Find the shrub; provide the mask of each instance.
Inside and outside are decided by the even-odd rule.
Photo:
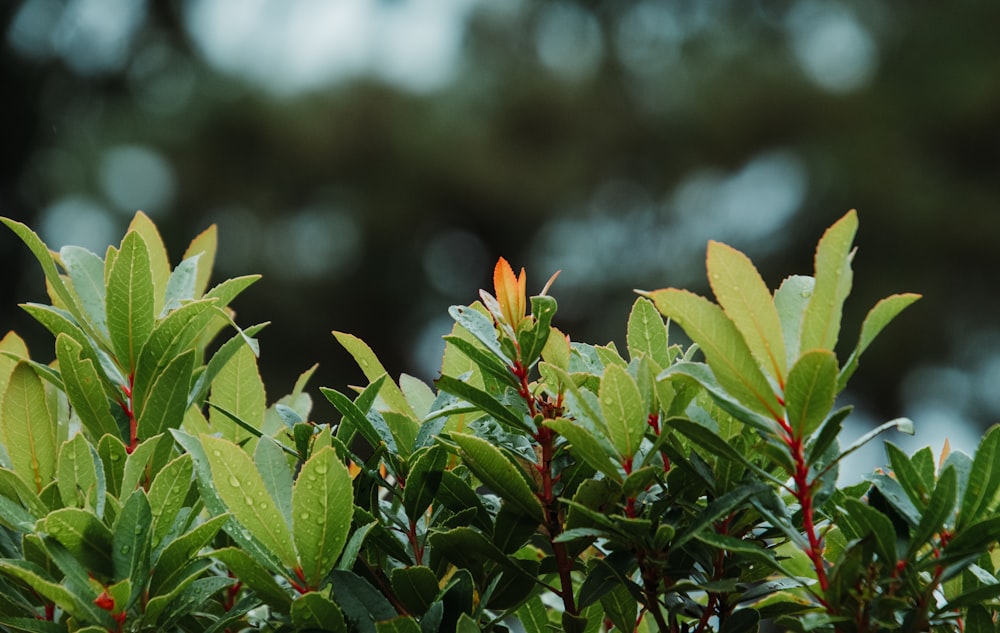
[[[627,320],[626,348],[573,342],[552,324],[557,305],[546,289],[528,299],[525,273],[498,261],[492,294],[482,291],[478,302],[448,310],[455,321],[434,386],[404,374],[394,382],[368,345],[348,333],[333,333],[370,381],[362,389],[319,389],[343,417],[338,421],[312,421],[307,370],[290,394],[268,405],[258,368],[256,336],[265,325],[238,326],[228,305],[258,277],[238,277],[208,288],[216,247],[214,227],[197,236],[173,268],[156,227],[138,213],[121,243],[101,256],[73,246],[53,254],[27,226],[4,218],[42,265],[52,305],[22,306],[56,337],[53,363],[33,361],[16,333],[0,340],[0,628],[12,631],[353,631],[387,633],[447,631],[758,631],[764,621],[792,631],[995,631],[995,599],[1000,594],[992,548],[1000,528],[998,430],[987,433],[973,458],[957,451],[935,457],[928,447],[910,455],[886,442],[889,469],[850,486],[837,485],[840,460],[886,429],[911,430],[908,419],[892,420],[843,447],[841,428],[851,409],[836,402],[876,335],[918,296],[894,294],[872,307],[850,354],[838,359],[842,307],[850,291],[856,216],[852,211],[831,227],[818,243],[813,276],[790,276],[772,294],[746,255],[716,241],[708,244],[707,273],[717,303],[676,288],[640,293]],[[693,345],[672,344],[666,318],[683,329]]]

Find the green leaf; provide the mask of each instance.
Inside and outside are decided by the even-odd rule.
[[[374,449],[383,443],[393,453],[399,453],[395,438],[385,421],[381,416],[370,418],[366,410],[362,410],[360,406],[343,394],[332,389],[321,387],[320,391],[338,410],[344,417],[341,423],[342,428],[347,423],[351,424]],[[377,391],[382,383],[387,381],[384,376],[372,383]]]
[[[292,521],[292,498],[293,480],[292,473],[289,467],[288,456],[274,439],[266,436],[260,438],[254,452],[254,462],[270,495],[276,502],[286,523],[291,527]]]
[[[557,310],[556,300],[552,297],[544,295],[530,297],[532,320],[523,322],[517,333],[518,342],[520,347],[522,363],[526,366],[531,366],[537,361],[542,352],[551,330],[551,322]],[[530,324],[525,327],[525,322]]]
[[[918,524],[911,534],[911,538],[907,557],[912,559],[930,540],[933,535],[940,532],[953,513],[956,501],[957,483],[957,476],[954,468],[950,467],[943,470]]]
[[[433,501],[441,482],[442,474],[448,462],[448,452],[440,445],[435,444],[420,452],[413,454],[416,458],[406,478],[403,494],[403,504],[407,514],[411,521],[415,521],[424,514]]]
[[[173,524],[183,506],[188,493],[191,487],[194,467],[192,457],[188,454],[183,454],[168,463],[156,476],[149,488],[149,504],[152,509],[152,542],[155,548],[174,526]]]
[[[522,472],[504,456],[500,450],[485,440],[475,436],[460,434],[451,434],[450,439],[458,448],[458,453],[464,463],[482,483],[507,502],[512,504],[524,513],[540,522],[544,521],[544,514],[539,500],[528,484]]]
[[[209,387],[217,376],[239,350],[246,346],[255,354],[259,353],[256,339],[251,338],[265,328],[269,323],[261,323],[239,331],[219,347],[218,351],[209,360],[204,371],[199,375],[189,397],[189,404],[203,404],[206,395]]]
[[[50,510],[41,500],[30,484],[13,471],[5,468],[0,468],[0,494],[12,500],[32,514],[35,519],[45,516]]]
[[[120,494],[125,465],[128,457],[126,447],[117,434],[113,435],[105,435],[101,437],[98,446],[98,452],[102,461],[107,488],[109,493],[117,498],[121,498]]]
[[[62,333],[57,336],[55,345],[60,372],[68,399],[91,438],[96,441],[106,434],[119,435],[118,425],[110,411],[111,404],[92,360],[82,357],[83,346],[67,334]]]
[[[785,393],[785,405],[789,421],[797,437],[809,436],[823,421],[833,406],[837,387],[837,360],[833,352],[824,350],[810,350],[803,354],[789,372]]]
[[[717,380],[736,400],[773,419],[781,419],[781,408],[771,387],[738,329],[721,308],[704,298],[686,291],[671,288],[647,293],[661,313],[677,322],[702,351]]]
[[[381,376],[388,373],[379,361],[368,345],[353,335],[335,331],[333,334],[338,341],[352,356],[358,364],[369,381],[377,380]],[[386,380],[383,384],[379,394],[390,410],[405,414],[414,419],[418,419],[399,387],[392,380]]]
[[[52,512],[46,517],[41,525],[43,531],[57,540],[90,570],[97,574],[107,577],[111,577],[114,571],[112,564],[112,533],[91,511],[74,508],[63,508]]]
[[[490,394],[466,382],[450,376],[442,375],[437,379],[436,384],[439,390],[456,396],[468,402],[492,417],[498,422],[513,429],[520,431],[531,431],[529,424],[522,415],[506,406]]]
[[[129,232],[124,239],[107,281],[106,309],[108,325],[112,346],[118,361],[123,370],[130,374],[134,372],[139,351],[153,330],[155,310],[155,301],[150,256],[143,238],[138,232]]]
[[[343,614],[336,604],[324,595],[316,592],[309,592],[300,596],[292,603],[290,611],[293,625],[300,630],[339,632],[346,633],[347,629]]]
[[[411,617],[407,616],[401,616],[393,619],[376,623],[376,633],[421,633],[421,628],[419,623]]]
[[[213,380],[210,398],[210,403],[229,411],[256,429],[262,429],[266,407],[266,396],[264,386],[258,369],[256,357],[250,348],[241,346]],[[239,443],[251,437],[249,433],[234,423],[215,409],[209,411],[209,420],[212,427],[224,437],[235,443]]]
[[[435,599],[439,591],[438,578],[428,566],[412,566],[410,567],[401,567],[393,569],[390,575],[390,581],[393,592],[406,609],[411,613],[419,615],[425,613]]]
[[[980,443],[975,454],[962,502],[955,530],[959,530],[978,521],[987,513],[995,509],[1000,492],[1000,425],[994,425]]]
[[[206,520],[189,531],[173,540],[159,553],[152,571],[149,587],[150,596],[155,596],[172,590],[182,576],[186,574],[187,567],[195,561],[198,553],[205,547],[209,545],[226,522],[230,520],[230,515],[223,514]]]
[[[96,593],[91,596],[80,596],[58,583],[49,580],[43,570],[37,566],[22,560],[6,559],[0,561],[0,572],[25,583],[41,597],[57,605],[67,613],[78,620],[88,622],[98,622],[109,630],[113,628],[114,624],[109,614],[96,607],[92,602],[96,597]]]
[[[186,260],[198,255],[198,270],[195,285],[195,297],[200,297],[204,294],[210,280],[217,250],[217,227],[213,224],[194,238],[184,253],[182,259]]]
[[[892,295],[881,300],[869,311],[862,325],[858,341],[855,348],[851,353],[840,373],[838,391],[843,389],[849,379],[858,367],[860,356],[868,347],[883,329],[904,309],[922,297],[918,294],[906,293]]]
[[[761,493],[770,489],[768,485],[761,482],[757,482],[743,485],[716,498],[697,514],[697,518],[675,535],[672,546],[674,548],[680,547],[699,534],[721,518],[728,515],[744,506],[748,506],[750,499]]]
[[[145,403],[149,390],[162,372],[176,357],[186,350],[194,347],[213,319],[217,317],[218,309],[212,300],[204,300],[189,303],[173,311],[164,318],[157,322],[146,343],[140,351],[133,382],[132,397],[135,409],[141,409]]]
[[[627,327],[627,347],[632,361],[642,355],[648,356],[662,369],[670,365],[671,360],[669,350],[668,330],[659,312],[651,301],[643,296],[634,301],[629,317]]]
[[[573,421],[563,418],[552,420],[547,420],[543,423],[554,430],[560,435],[568,440],[570,444],[568,450],[574,457],[584,462],[610,479],[620,483],[623,475],[619,469],[619,465],[615,460],[618,456],[612,447],[600,438],[596,437],[589,431]]]
[[[243,550],[233,547],[227,547],[210,553],[211,557],[221,562],[236,575],[238,579],[257,594],[262,601],[280,612],[287,612],[293,602],[284,589],[275,581],[272,573]]]
[[[858,224],[857,213],[852,210],[827,230],[818,244],[815,257],[815,286],[804,315],[802,326],[801,350],[824,349],[833,351],[839,336],[843,304],[850,291],[852,283],[851,258],[851,249]]]
[[[276,555],[283,565],[289,569],[297,567],[297,560],[291,534],[274,502],[267,493],[266,487],[251,458],[237,445],[227,440],[203,435],[200,439],[210,468],[215,491],[237,521],[266,548]]]
[[[161,317],[166,316],[169,312],[177,309],[187,302],[195,299],[198,266],[196,257],[183,260],[171,273],[167,281],[163,306],[157,316]]]
[[[98,255],[84,248],[76,246],[65,246],[60,249],[59,258],[67,272],[82,309],[91,325],[107,340],[108,332],[105,311],[105,300],[106,292],[104,276],[104,262]]]
[[[151,463],[163,436],[153,436],[142,441],[126,458],[121,483],[121,498],[125,498],[140,485],[141,481],[145,480],[150,481],[152,476]]]
[[[482,371],[496,378],[501,382],[516,388],[520,385],[509,366],[494,354],[489,353],[478,347],[472,342],[455,335],[448,335],[443,337],[445,341],[466,356]]]
[[[800,350],[801,332],[804,315],[815,286],[815,280],[812,276],[794,275],[786,278],[775,292],[774,297],[774,305],[780,320],[786,354],[786,362],[788,366],[793,365],[799,356]]]
[[[351,631],[367,631],[374,632],[374,622],[393,619],[398,615],[396,611],[383,595],[376,590],[367,580],[349,571],[335,570],[331,575],[333,599],[343,612]]]
[[[104,481],[104,472],[98,473],[99,458],[95,460],[95,453],[82,435],[78,434],[63,444],[59,452],[57,475],[57,483],[63,503],[67,507],[84,507],[92,503],[96,513],[100,514],[103,507]]]
[[[36,492],[40,492],[51,481],[56,468],[56,432],[55,423],[46,404],[46,394],[41,380],[33,369],[22,360],[15,366],[0,404],[0,432],[9,457],[12,468],[21,478],[33,485]]]
[[[493,320],[477,308],[480,304],[475,304],[471,306],[453,306],[449,308],[449,313],[456,322],[477,340],[481,343],[497,358],[505,365],[509,366],[514,363],[504,352],[501,347]]]
[[[606,616],[617,628],[623,631],[630,631],[635,629],[636,619],[638,608],[637,602],[625,585],[620,584],[612,590],[601,597],[600,601]]]
[[[709,282],[718,302],[739,331],[759,365],[767,368],[779,384],[783,384],[787,369],[785,348],[780,318],[768,288],[750,259],[739,251],[719,242],[710,241],[708,245],[707,265]]]
[[[137,489],[130,494],[123,505],[114,527],[111,553],[115,580],[118,581],[127,579],[131,582],[132,592],[125,608],[130,608],[142,593],[149,579],[150,565],[150,545],[152,513],[146,494],[142,489]]]
[[[195,350],[188,350],[172,360],[154,382],[140,410],[136,411],[138,437],[142,439],[158,435],[172,428],[179,428],[184,418],[195,362]]]
[[[643,408],[641,395],[635,381],[626,370],[616,365],[607,366],[600,384],[599,397],[601,411],[609,432],[610,439],[623,460],[631,459],[636,453],[647,428],[647,412]]]
[[[527,633],[550,633],[549,621],[546,607],[539,596],[534,596],[517,610],[516,615]]]
[[[128,228],[128,232],[140,234],[148,252],[148,264],[151,283],[154,290],[154,315],[160,314],[164,304],[164,294],[167,287],[170,274],[170,263],[162,237],[152,220],[143,211],[138,211],[134,216]],[[125,250],[124,242],[119,257]]]
[[[353,514],[353,491],[351,476],[332,447],[325,447],[312,455],[302,468],[292,493],[293,535],[299,559],[299,563],[309,587],[318,588],[321,581],[334,566],[346,542]]]
[[[844,507],[850,518],[857,522],[863,534],[872,535],[874,539],[875,550],[881,560],[887,565],[893,565],[897,559],[896,548],[896,533],[891,521],[886,515],[856,499],[847,498],[844,503]]]

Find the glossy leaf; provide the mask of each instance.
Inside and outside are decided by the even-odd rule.
[[[104,261],[96,254],[84,248],[73,246],[64,246],[59,253],[59,258],[67,272],[82,309],[90,324],[94,326],[95,331],[107,338],[108,334],[105,310],[105,302],[106,290],[104,281]]]
[[[254,452],[254,462],[261,476],[269,495],[274,499],[286,523],[291,527],[292,521],[292,500],[293,478],[291,470],[289,466],[287,453],[282,449],[274,439],[264,436],[258,442]]]
[[[124,238],[119,254],[111,268],[107,282],[106,311],[111,343],[119,364],[125,372],[131,374],[134,370],[139,351],[149,337],[154,325],[155,305],[153,279],[150,257],[145,240],[136,232],[130,232]]]
[[[77,434],[61,446],[59,453],[56,481],[65,507],[85,507],[90,503],[94,503],[93,508],[99,516],[103,508],[103,499],[105,491],[103,470],[98,474],[99,459],[82,435]]]
[[[892,564],[897,560],[896,545],[896,534],[892,523],[886,515],[855,499],[846,499],[845,508],[852,520],[856,521],[864,535],[870,534],[874,539],[876,551],[880,559],[886,564]]]
[[[443,375],[437,379],[436,384],[439,390],[452,394],[472,404],[495,419],[499,423],[521,431],[530,430],[529,423],[520,415],[503,404],[492,395],[466,382],[450,376]]]
[[[1000,425],[994,425],[980,443],[973,460],[972,468],[969,473],[968,482],[961,503],[957,526],[958,530],[981,519],[986,512],[996,509],[1000,490]]]
[[[162,317],[171,311],[180,308],[186,301],[192,301],[195,297],[198,270],[197,257],[182,260],[171,273],[167,281],[163,306],[157,316]]]
[[[337,633],[346,633],[347,629],[343,614],[336,604],[324,595],[317,592],[310,592],[300,596],[292,603],[290,611],[293,625],[300,630],[321,631]]]
[[[741,403],[774,419],[779,418],[781,409],[771,387],[739,331],[720,307],[703,298],[686,291],[674,289],[666,289],[649,293],[660,312],[678,323],[702,351],[718,382]]]
[[[157,228],[150,218],[143,211],[138,211],[134,216],[128,227],[129,234],[133,232],[139,234],[145,244],[148,254],[148,263],[151,283],[154,290],[154,315],[160,314],[164,304],[164,294],[167,287],[170,274],[170,263],[163,240]],[[124,243],[119,255],[124,252],[125,248]]]
[[[154,436],[143,440],[127,457],[123,471],[121,489],[121,498],[125,498],[143,482],[150,483],[153,474],[151,465],[163,436]]]
[[[198,269],[195,284],[195,297],[200,298],[204,295],[209,283],[216,255],[218,242],[217,235],[217,227],[213,224],[196,236],[191,242],[183,255],[183,261],[198,255]]]
[[[268,494],[262,479],[253,462],[243,449],[228,440],[202,435],[201,441],[207,461],[210,465],[215,491],[233,516],[245,529],[265,547],[276,555],[285,567],[292,569],[298,565],[291,534],[277,507]]]
[[[546,420],[545,425],[551,428],[570,442],[568,450],[576,458],[581,460],[613,481],[621,482],[622,474],[615,459],[617,456],[612,447],[573,421],[562,418],[552,420]]]
[[[136,411],[138,436],[140,440],[166,432],[169,428],[178,428],[183,421],[193,374],[195,361],[195,350],[189,350],[175,358],[168,364],[155,380],[140,410]]]
[[[428,566],[413,566],[393,569],[390,575],[391,586],[396,596],[409,612],[415,614],[423,614],[435,600],[439,590],[438,578]]]
[[[69,550],[78,560],[95,573],[110,578],[114,572],[112,565],[112,533],[91,511],[75,508],[63,508],[52,512],[45,517],[42,529]]]
[[[258,595],[263,602],[280,611],[286,611],[290,608],[292,601],[287,592],[276,582],[272,573],[263,565],[247,554],[244,550],[233,547],[228,547],[210,552],[211,557],[220,561],[235,574],[237,578]]]
[[[526,366],[531,366],[537,361],[543,350],[551,331],[551,323],[558,307],[555,298],[543,295],[530,297],[532,321],[523,321],[517,333],[521,354],[521,362]]]
[[[152,523],[152,542],[154,546],[158,545],[166,534],[174,527],[173,523],[180,513],[192,484],[194,467],[192,457],[188,454],[184,454],[172,460],[161,470],[157,474],[149,488],[148,497],[153,516]]]
[[[908,556],[913,556],[928,543],[933,535],[941,531],[953,514],[956,502],[957,482],[955,468],[945,468],[939,478],[920,521],[912,532]]]
[[[616,587],[602,596],[600,601],[606,616],[619,630],[628,631],[635,629],[636,618],[638,607],[636,600],[631,594],[626,586],[620,584]]]
[[[432,445],[417,456],[406,479],[405,486],[403,490],[403,503],[408,517],[414,521],[424,514],[433,501],[441,482],[443,472],[448,462],[448,455],[445,449],[440,445]]]
[[[248,347],[241,346],[212,382],[210,402],[230,412],[254,428],[262,428],[266,406],[265,389],[258,369],[256,357]],[[235,424],[217,410],[211,409],[209,416],[210,425],[217,432],[221,432],[223,437],[237,443],[245,440],[251,436],[247,431]]]
[[[109,630],[114,626],[109,614],[96,607],[92,602],[96,595],[90,596],[80,596],[58,583],[48,579],[42,569],[25,561],[17,560],[0,560],[0,573],[21,580],[40,596],[57,605],[68,614],[81,621],[99,622]]]
[[[668,366],[671,361],[668,349],[669,343],[667,328],[659,312],[651,301],[643,296],[634,301],[628,320],[626,341],[630,357],[634,361],[639,355],[645,355],[650,358],[662,369]]]
[[[822,350],[812,350],[803,354],[789,372],[785,393],[785,403],[788,420],[797,437],[804,437],[811,434],[823,421],[833,406],[837,388],[837,360],[833,352]]]
[[[161,550],[152,569],[149,587],[150,595],[158,595],[163,591],[169,591],[185,573],[187,566],[196,560],[198,552],[209,545],[223,526],[231,517],[227,514],[212,517],[183,534],[175,538]]]
[[[523,474],[494,446],[487,441],[476,436],[460,434],[451,434],[450,439],[458,448],[458,453],[467,467],[489,488],[506,501],[524,513],[540,522],[544,520],[542,507],[537,497],[528,484]]]
[[[374,622],[392,619],[398,615],[396,611],[383,595],[376,590],[368,581],[349,571],[336,570],[331,574],[332,598],[344,613],[348,625],[351,630],[370,631],[374,630]]]
[[[843,304],[850,291],[852,283],[851,258],[851,249],[858,224],[856,212],[852,210],[827,230],[818,244],[815,257],[815,285],[803,318],[802,329],[801,350],[824,349],[832,351],[838,341]]]
[[[601,411],[612,442],[623,460],[630,459],[636,454],[647,427],[647,412],[642,405],[642,399],[636,382],[626,370],[616,365],[608,366],[601,381],[599,395]]]
[[[116,522],[113,533],[111,554],[115,581],[128,579],[131,583],[132,592],[125,608],[129,608],[140,597],[148,580],[150,569],[150,548],[152,513],[147,496],[141,488],[132,492],[125,501]]]
[[[369,346],[353,335],[335,331],[333,334],[338,341],[352,356],[358,364],[369,381],[373,381],[388,373]],[[413,419],[417,418],[399,387],[392,380],[386,380],[379,394],[391,410],[406,414]]]
[[[41,380],[36,373],[27,363],[22,361],[15,366],[0,404],[0,418],[3,422],[0,432],[14,472],[23,479],[33,485],[36,492],[40,492],[51,480],[56,468],[57,455],[55,422],[48,409],[45,392]]]
[[[449,313],[456,322],[491,352],[498,359],[505,365],[512,365],[513,361],[507,355],[501,347],[493,320],[481,311],[481,306],[475,304],[471,306],[453,306],[449,309]]]
[[[811,276],[793,275],[786,278],[775,292],[773,302],[778,315],[782,330],[787,366],[793,365],[800,355],[801,332],[804,315],[815,286],[815,279]]]
[[[56,353],[60,368],[60,372],[69,402],[76,412],[83,426],[95,442],[105,434],[118,436],[119,428],[110,410],[111,403],[101,382],[101,378],[92,360],[82,357],[83,346],[67,334],[59,334],[56,339]]]
[[[392,619],[375,623],[375,629],[376,633],[421,633],[421,628],[419,623],[411,617],[406,616],[403,616]]]
[[[709,282],[718,302],[739,331],[760,366],[766,367],[779,384],[783,384],[787,370],[785,349],[781,323],[770,292],[753,263],[746,255],[722,243],[710,241],[708,245],[707,266]]]
[[[301,568],[309,587],[317,588],[325,575],[332,569],[346,542],[353,514],[353,491],[351,477],[346,468],[339,459],[334,449],[327,447],[316,452],[305,462],[296,481],[292,494],[293,536]]]

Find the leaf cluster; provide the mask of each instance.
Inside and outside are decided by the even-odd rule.
[[[23,306],[56,337],[52,363],[33,361],[20,338],[10,332],[0,346],[0,631],[457,631],[758,631],[764,621],[795,631],[993,631],[1000,585],[992,551],[1000,525],[1000,430],[991,430],[973,457],[955,451],[936,458],[928,447],[910,456],[887,442],[888,467],[849,487],[837,483],[841,459],[888,428],[911,430],[909,420],[893,420],[842,446],[842,427],[851,410],[836,403],[872,341],[917,295],[894,294],[873,306],[846,357],[838,356],[842,309],[850,291],[856,216],[852,211],[830,228],[818,243],[814,274],[789,277],[772,293],[747,256],[721,243],[709,243],[707,269],[715,301],[675,288],[641,292],[628,317],[625,349],[573,341],[553,325],[558,304],[546,292],[527,298],[525,273],[498,261],[492,290],[470,306],[454,306],[440,376],[433,385],[404,374],[394,381],[369,346],[351,334],[333,332],[367,377],[364,387],[318,390],[340,412],[340,420],[312,421],[307,370],[289,394],[269,404],[260,375],[256,335],[266,324],[239,327],[229,304],[257,277],[238,277],[208,288],[217,244],[213,228],[198,236],[173,268],[153,222],[138,213],[122,241],[102,256],[71,246],[53,254],[27,226],[3,219],[39,260],[52,304]],[[670,342],[672,321],[694,342],[688,348]]]

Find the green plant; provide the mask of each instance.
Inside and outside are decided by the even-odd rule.
[[[829,229],[818,244],[814,275],[790,277],[772,294],[747,257],[722,243],[708,244],[708,274],[717,303],[676,288],[640,293],[627,320],[626,348],[574,342],[552,325],[557,305],[546,289],[528,299],[524,270],[518,276],[502,258],[494,270],[494,293],[481,292],[481,302],[449,309],[455,321],[434,386],[407,375],[394,382],[367,344],[347,333],[333,333],[361,368],[369,383],[351,392],[320,388],[343,417],[330,423],[312,421],[307,370],[289,395],[268,406],[257,363],[257,327],[238,328],[227,305],[256,278],[240,277],[207,289],[215,247],[214,228],[198,236],[173,270],[153,223],[139,213],[119,246],[100,256],[70,246],[54,254],[24,225],[4,219],[42,264],[53,305],[24,306],[55,335],[55,362],[34,362],[14,333],[0,341],[0,438],[5,451],[0,476],[0,629],[29,631],[224,630],[425,632],[438,631],[757,631],[764,621],[796,631],[993,631],[1000,586],[992,551],[1000,525],[998,430],[989,431],[973,458],[955,451],[936,460],[928,447],[910,456],[887,442],[888,467],[856,485],[837,486],[842,458],[890,427],[909,431],[909,420],[892,420],[843,448],[839,437],[850,408],[835,403],[876,335],[918,296],[894,294],[872,307],[848,356],[837,358],[842,307],[850,291],[856,216],[852,211]],[[693,345],[672,344],[666,317],[683,329]],[[221,344],[209,343],[228,327],[235,332]]]

